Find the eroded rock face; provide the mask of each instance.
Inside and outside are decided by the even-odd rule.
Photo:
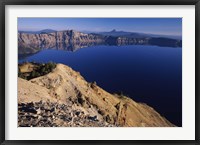
[[[46,123],[50,126],[107,126],[138,127],[172,127],[175,126],[171,123],[152,108],[145,104],[135,102],[135,101],[123,95],[111,94],[107,92],[101,88],[95,83],[90,83],[85,80],[80,74],[80,73],[73,70],[69,67],[65,65],[61,64],[57,64],[55,69],[50,73],[40,77],[29,80],[29,81],[18,78],[18,102],[19,106],[18,110],[19,116],[18,120],[19,126],[45,126]],[[58,121],[54,121],[40,123],[35,124],[35,121],[38,121],[38,111],[43,112],[40,116],[44,118],[43,116],[48,116],[51,120],[53,115]],[[64,116],[64,118],[70,118],[77,120],[75,124],[71,124],[71,120],[60,119],[60,116]],[[35,116],[37,118],[29,117],[31,116]],[[43,102],[38,104],[41,100]],[[63,107],[56,107],[58,106],[65,106]],[[31,119],[34,122],[30,122]],[[79,117],[82,115],[84,117]]]
[[[48,33],[34,34],[24,33],[22,32],[18,33],[18,54],[32,54],[37,52],[41,50],[41,49],[54,48],[64,50],[74,51],[83,47],[84,47],[103,44],[110,45],[133,45],[137,44],[142,45],[156,45],[160,46],[177,47],[181,47],[182,45],[182,41],[180,40],[171,39],[167,38],[156,38],[146,37],[138,38],[122,36],[105,36],[97,34],[87,34],[80,32],[79,32],[72,30],[67,30],[65,31],[60,31]]]
[[[69,46],[88,44],[103,43],[104,41],[104,37],[98,35],[92,34],[86,34],[72,30],[69,30],[65,31],[61,31],[44,34],[32,34],[22,33],[18,33],[18,46],[19,54],[29,53],[33,53],[39,51],[40,49],[57,47],[60,48],[64,49]]]

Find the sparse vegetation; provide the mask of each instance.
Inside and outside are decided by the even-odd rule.
[[[29,82],[19,78],[18,81],[18,127],[30,127],[28,126],[36,127],[73,127],[105,127],[109,126],[118,127],[137,127],[141,126],[154,127],[168,127],[173,125],[150,107],[133,101],[125,96],[128,96],[121,92],[117,94],[111,94],[102,89],[94,83],[91,88],[90,84],[83,79],[74,79],[78,76],[76,72],[66,65],[58,64],[55,71],[54,69],[51,73]],[[19,65],[19,75],[21,75],[29,78],[44,74],[49,71],[51,71],[52,64],[44,64],[28,63]],[[121,97],[127,98],[122,100]],[[98,94],[100,91],[101,95]]]
[[[125,99],[130,98],[129,96],[125,94],[121,91],[114,93],[114,95],[121,99]]]
[[[18,66],[18,77],[28,80],[41,76],[45,75],[53,71],[53,70],[56,66],[56,63],[52,62],[44,63],[40,63],[30,62],[32,63],[24,62],[26,63],[20,64]]]

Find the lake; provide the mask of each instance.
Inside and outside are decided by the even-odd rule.
[[[23,58],[19,57],[19,62],[28,61],[43,62],[47,62],[51,61],[65,64],[80,72],[83,77],[89,82],[96,82],[101,87],[110,93],[121,92],[136,101],[145,103],[149,105],[174,124],[178,126],[182,126],[182,48],[162,47],[157,46],[139,45],[115,46],[100,45],[98,46],[92,46],[78,49],[74,52],[65,50],[47,49],[42,50],[37,53]]]

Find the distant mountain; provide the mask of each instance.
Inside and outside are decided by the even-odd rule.
[[[112,30],[108,32],[94,32],[91,34],[100,34],[106,36],[111,36],[120,37],[118,36],[122,37],[133,38],[143,38],[158,37],[166,38],[177,39],[182,40],[182,37],[181,36],[167,35],[152,34],[144,33],[130,32],[122,31],[118,31],[115,29]]]
[[[133,34],[132,33],[132,32],[118,31],[115,29],[111,30],[113,31],[105,32],[97,32],[94,34],[100,34],[106,36],[125,36]],[[136,32],[135,34],[137,34]]]
[[[74,30],[56,31],[48,29],[44,30],[43,30],[35,32],[18,32],[18,53],[21,54],[33,54],[43,49],[51,48],[55,48],[73,51],[77,50],[79,48],[96,45],[118,45],[116,46],[125,45],[154,45],[168,47],[182,47],[182,40],[169,38],[165,37],[151,37],[145,34],[120,31],[116,31],[115,29],[109,32],[99,34],[93,33],[88,34],[80,32]]]
[[[173,39],[182,40],[182,36],[172,35],[168,35],[154,34],[143,34],[149,36],[149,37],[160,38],[158,37],[167,38]],[[142,33],[141,32],[141,34],[142,34]]]
[[[135,38],[148,38],[153,37],[160,38],[158,37],[167,38],[181,40],[182,40],[182,36],[170,35],[153,34],[143,33],[134,32],[118,31],[115,29],[112,30],[108,32],[98,32],[86,31],[82,31],[82,33],[91,34],[96,34],[104,36],[111,36],[118,37]],[[48,29],[43,29],[45,30],[35,31],[18,31],[19,33],[34,34],[45,34],[57,32],[56,30]]]
[[[43,34],[56,32],[56,30],[48,29],[43,29],[45,30],[35,31],[17,31],[20,33],[35,34]]]

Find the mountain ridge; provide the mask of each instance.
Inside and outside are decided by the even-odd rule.
[[[176,35],[172,35],[156,34],[147,33],[137,32],[132,32],[119,30],[119,31],[115,29],[114,29],[110,31],[100,32],[96,32],[84,31],[82,32],[86,32],[88,34],[99,34],[103,35],[116,36],[122,36],[131,37],[131,35],[134,36],[138,37],[139,35],[139,38],[149,37],[153,37],[158,38],[158,37],[167,38],[173,39],[182,40],[182,36]]]
[[[159,37],[168,38],[182,40],[182,36],[175,35],[171,35],[157,34],[146,33],[138,32],[132,32],[120,30],[119,31],[115,29],[114,29],[110,31],[94,32],[96,31],[92,32],[94,31],[78,31],[80,32],[88,34],[100,34],[105,35],[107,32],[107,35],[114,36],[111,34],[109,34],[114,32],[117,33],[124,33],[120,35],[121,34],[117,34],[118,36],[127,35],[134,35],[132,34],[141,35],[144,37]],[[36,34],[47,33],[55,32],[64,31],[69,31],[67,30],[60,30],[46,29],[42,29],[44,30],[34,31],[26,31],[20,30],[17,32],[22,33]]]
[[[54,48],[55,47],[64,49],[70,47],[68,46],[82,45],[86,46],[88,44],[97,45],[101,44],[112,45],[119,45],[117,46],[124,45],[154,45],[168,47],[181,47],[182,45],[182,41],[180,40],[175,39],[158,37],[159,38],[151,37],[147,37],[119,36],[115,36],[107,35],[105,36],[101,34],[88,34],[73,30],[66,30],[64,31],[59,31],[47,33],[33,34],[26,33],[20,32],[18,34],[18,50],[19,54],[26,54],[35,53],[41,50],[42,49]],[[117,30],[116,32],[113,33],[117,33]]]

